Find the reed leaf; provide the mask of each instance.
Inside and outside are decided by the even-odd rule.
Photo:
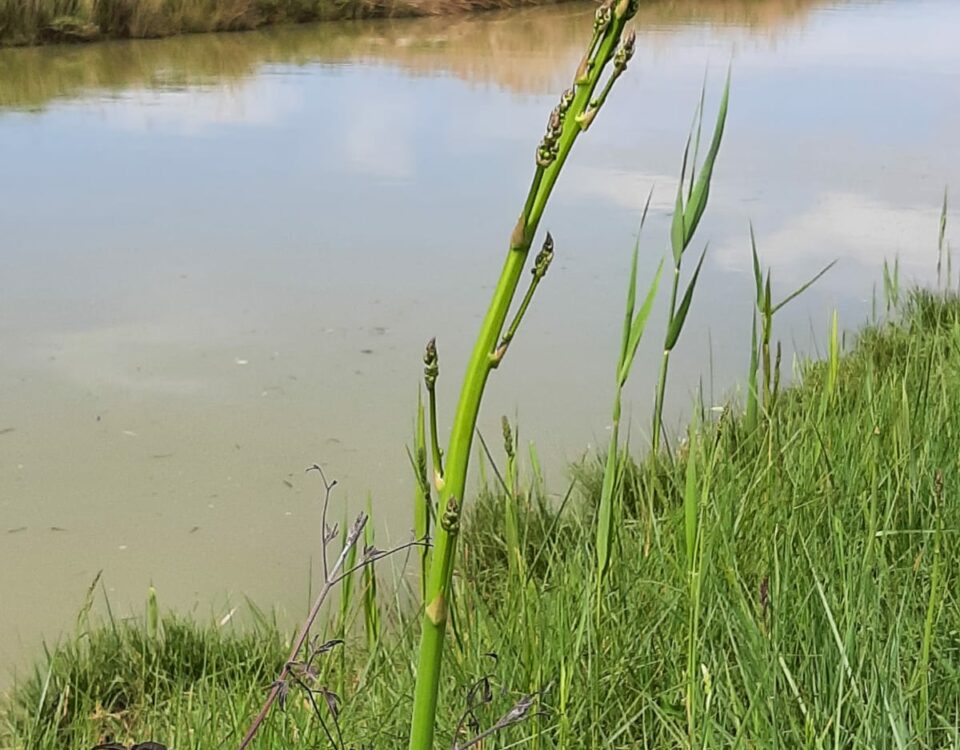
[[[644,332],[658,289],[662,273],[664,262],[661,260],[640,310],[634,318],[630,328],[627,349],[618,374],[618,380],[621,387],[626,383],[635,358],[636,353]],[[632,274],[636,274],[636,250],[634,256],[634,268]],[[631,283],[635,283],[632,279]]]
[[[689,244],[695,233],[707,205],[715,162],[719,151],[725,126],[729,101],[730,77],[729,73],[725,84],[712,140],[696,183],[684,212],[683,226],[684,230],[684,245]]]
[[[692,302],[693,295],[695,288],[708,248],[706,246],[701,254],[700,258],[694,272],[677,309],[670,322],[664,347],[666,351],[672,351],[680,335]]]

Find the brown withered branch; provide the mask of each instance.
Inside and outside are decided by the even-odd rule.
[[[480,722],[476,713],[477,709],[492,703],[494,697],[492,683],[493,675],[488,673],[475,682],[468,691],[466,701],[467,705],[455,729],[452,750],[464,750],[481,745],[484,740],[498,732],[542,713],[531,711],[537,701],[550,687],[549,685],[536,693],[522,695],[512,707],[491,726],[484,731],[480,731]],[[462,744],[456,740],[467,729],[475,735]],[[497,663],[499,657],[494,653],[486,654]]]
[[[321,723],[333,747],[342,747],[337,720],[339,698],[324,688],[314,691],[306,683],[305,678],[312,679],[315,674],[313,663],[317,657],[340,645],[340,641],[331,641],[320,645],[312,644],[301,661],[296,659],[308,642],[310,630],[330,593],[336,586],[355,573],[380,559],[410,548],[429,546],[429,538],[416,539],[387,550],[381,550],[368,545],[363,548],[360,561],[348,569],[344,569],[351,550],[358,544],[369,518],[365,513],[360,513],[347,532],[343,546],[331,567],[329,560],[329,547],[339,533],[337,524],[331,526],[327,519],[332,491],[337,484],[336,480],[329,481],[319,465],[314,464],[305,471],[316,471],[320,476],[324,486],[322,517],[323,534],[322,543],[322,554],[324,581],[312,607],[295,640],[290,653],[277,678],[272,684],[263,705],[238,746],[237,750],[245,750],[251,743],[275,703],[279,702],[283,707],[292,681],[306,689],[312,701],[314,692],[319,692],[323,695],[334,721],[338,742],[334,738],[326,724]]]
[[[541,693],[524,694],[508,712],[503,715],[497,722],[486,730],[481,732],[465,743],[461,744],[455,743],[452,750],[465,750],[478,746],[487,738],[502,730],[526,720],[540,712],[530,712]]]

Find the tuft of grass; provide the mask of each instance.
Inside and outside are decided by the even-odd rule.
[[[761,409],[768,413],[774,409],[779,391],[780,378],[781,350],[778,340],[775,359],[771,361],[771,347],[774,316],[784,307],[811,287],[835,265],[836,261],[831,262],[777,303],[772,300],[771,281],[772,272],[769,268],[764,278],[758,253],[754,228],[751,223],[750,236],[755,288],[755,309],[751,326],[751,355],[747,383],[747,402],[745,418],[748,431],[756,427]],[[831,358],[840,352],[833,347],[838,346],[836,324],[831,334]],[[758,315],[760,323],[759,330],[757,325]],[[762,390],[758,383],[762,379]]]
[[[274,623],[265,620],[245,630],[222,628],[211,622],[205,625],[169,614],[154,621],[152,605],[144,624],[132,620],[114,621],[78,632],[75,637],[48,649],[32,675],[16,685],[3,704],[0,745],[27,748],[59,747],[86,748],[105,741],[136,742],[156,737],[176,747],[187,747],[190,735],[205,736],[232,712],[261,698],[261,690],[281,668],[290,644]]]

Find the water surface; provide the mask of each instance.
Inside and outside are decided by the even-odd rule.
[[[101,568],[115,610],[136,612],[151,581],[166,604],[221,616],[244,595],[297,617],[304,609],[319,543],[319,483],[302,470],[316,461],[340,481],[338,514],[372,496],[381,543],[408,537],[412,490],[406,454],[426,338],[439,338],[441,414],[448,421],[467,353],[532,171],[533,152],[549,112],[578,59],[593,8],[577,4],[473,17],[323,25],[249,33],[0,52],[0,665],[6,668],[70,625],[87,585]],[[495,440],[501,413],[519,418],[523,439],[536,441],[553,489],[563,491],[566,464],[605,440],[624,279],[641,206],[653,186],[652,216],[643,237],[642,272],[648,276],[663,254],[682,148],[705,74],[711,114],[728,64],[733,70],[731,113],[701,242],[711,243],[698,298],[672,367],[671,422],[678,424],[699,384],[715,404],[746,374],[751,299],[750,220],[782,294],[835,258],[835,270],[777,321],[787,352],[815,353],[834,308],[851,329],[868,317],[883,260],[899,256],[903,278],[934,279],[939,208],[945,184],[960,182],[960,46],[960,7],[953,0],[650,2],[639,12],[637,55],[589,134],[580,141],[544,221],[556,239],[557,258],[508,357],[492,380],[480,427]],[[654,321],[627,393],[635,444],[645,441],[663,316]]]

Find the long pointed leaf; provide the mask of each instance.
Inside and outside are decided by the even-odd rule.
[[[707,72],[705,69],[704,78],[702,85],[700,98],[695,119],[696,123],[696,131],[690,172],[689,189],[687,200],[691,197],[696,179],[696,168],[701,140],[703,120],[703,116],[705,105],[707,78]]]
[[[636,292],[637,269],[637,265],[639,250],[639,234],[633,250],[628,282],[628,287],[623,325],[620,353],[617,367],[619,372],[623,367],[626,360],[631,327],[634,313]]]
[[[670,326],[665,344],[665,349],[669,351],[673,349],[678,339],[690,306],[696,283],[707,251],[707,247],[705,247],[701,255],[693,275],[686,289],[683,297]]]
[[[636,289],[637,263],[640,237],[646,220],[653,193],[652,186],[646,200],[642,214],[633,253],[628,286],[628,290],[622,336],[620,359],[618,363],[618,372],[622,369],[628,348],[628,342],[634,314]]]
[[[684,220],[685,242],[689,243],[694,234],[707,205],[715,162],[721,144],[728,108],[730,84],[730,78],[728,74],[722,98],[712,141],[696,184],[691,193],[689,201],[684,212]]]
[[[625,357],[620,367],[618,381],[621,387],[626,383],[641,339],[656,296],[663,269],[664,262],[662,259],[652,281],[643,304],[632,323]]]
[[[763,280],[761,267],[758,254],[755,233],[753,224],[750,221],[750,233],[756,294],[756,303],[758,308],[762,308]]]
[[[768,319],[771,318],[775,311],[772,304],[771,281],[771,270],[768,269],[765,283],[763,308],[764,312]],[[769,331],[769,325],[767,329]]]
[[[771,312],[775,313],[809,288],[833,267],[838,261],[834,260],[827,265],[808,281],[789,295],[787,297],[772,308]]]
[[[679,267],[682,254],[687,245],[684,212],[683,189],[686,176],[690,145],[689,135],[685,147],[671,228],[671,246],[675,266]]]

